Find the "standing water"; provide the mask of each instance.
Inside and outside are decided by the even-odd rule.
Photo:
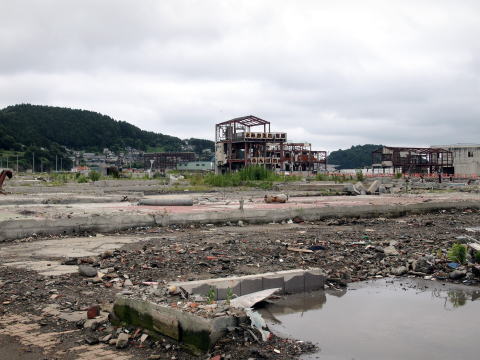
[[[307,356],[303,359],[349,360],[398,359],[480,359],[480,300],[480,288],[473,288],[460,285],[405,279],[383,279],[354,284],[344,291],[324,291],[288,296],[268,305],[260,311],[274,333],[301,340],[310,341],[318,345],[321,351]]]

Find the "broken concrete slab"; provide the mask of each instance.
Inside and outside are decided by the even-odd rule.
[[[60,261],[38,260],[31,260],[27,261],[23,261],[7,262],[0,265],[5,266],[16,268],[31,270],[38,272],[41,276],[58,276],[66,274],[74,273],[78,273],[78,267],[69,265],[62,265]]]
[[[250,308],[259,302],[263,301],[271,296],[277,292],[281,291],[283,288],[272,288],[274,289],[269,289],[256,292],[246,295],[241,296],[230,301],[230,306],[240,308]]]
[[[133,206],[129,203],[98,204],[78,205],[68,207],[61,205],[31,207],[22,210],[34,211],[29,215],[20,215],[17,207],[0,207],[0,241],[8,240],[30,236],[34,234],[41,235],[76,233],[87,231],[103,232],[114,231],[143,226],[168,226],[173,224],[186,225],[205,223],[224,223],[228,222],[259,223],[279,222],[299,217],[306,221],[313,221],[330,217],[346,217],[399,216],[411,213],[419,213],[437,210],[480,208],[480,196],[476,194],[456,194],[393,197],[386,195],[373,198],[364,197],[348,198],[340,196],[336,197],[318,197],[298,198],[285,204],[265,204],[262,200],[246,202],[243,210],[239,210],[237,204],[217,203],[206,205],[197,204],[191,207],[167,206],[159,208],[147,206]]]
[[[367,191],[368,194],[375,194],[378,190],[380,185],[380,181],[379,180],[375,180],[369,187]]]
[[[228,289],[230,289],[238,296],[247,295],[256,292],[273,288],[279,288],[281,293],[297,293],[323,289],[326,277],[320,269],[310,269],[306,270],[300,269],[292,270],[274,272],[255,275],[250,275],[237,277],[219,278],[182,282],[173,282],[168,285],[182,288],[189,293],[205,296],[211,288],[216,289],[217,300],[225,300]]]
[[[233,316],[221,316],[213,318],[206,318],[190,313],[144,300],[120,295],[116,297],[113,309],[113,313],[120,323],[141,327],[155,333],[167,336],[176,340],[185,348],[195,354],[200,354],[209,351],[219,338],[224,335],[228,327],[234,327],[239,325],[241,319]]]
[[[355,183],[354,186],[355,190],[361,195],[366,195],[367,191],[365,187],[362,182],[358,181],[360,182]]]

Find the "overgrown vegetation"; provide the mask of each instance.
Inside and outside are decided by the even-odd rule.
[[[259,187],[265,189],[269,189],[273,186],[273,182],[297,181],[301,178],[297,176],[290,176],[280,175],[271,170],[265,168],[261,166],[257,165],[255,166],[249,166],[238,171],[224,174],[215,174],[209,173],[204,176],[198,175],[194,175],[190,180],[192,185],[198,185],[205,184],[217,187],[233,187],[244,186]]]
[[[450,261],[459,263],[460,264],[465,264],[467,256],[467,248],[465,245],[456,243],[456,244],[451,245],[453,246],[448,250],[447,257]]]
[[[357,181],[364,181],[364,175],[362,171],[361,170],[357,170],[359,171],[356,171],[356,177]]]
[[[320,173],[316,175],[315,180],[320,181],[333,181],[336,183],[341,183],[353,180],[353,176],[352,175],[340,174],[326,174]]]
[[[88,178],[85,175],[81,174],[76,178],[76,181],[79,183],[86,183],[88,182]]]
[[[92,171],[90,171],[88,176],[90,180],[95,181],[96,181],[100,180],[101,176],[102,175],[98,172],[94,170]]]

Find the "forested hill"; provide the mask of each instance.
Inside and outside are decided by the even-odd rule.
[[[334,165],[338,165],[338,169],[357,169],[362,168],[365,166],[370,166],[372,163],[372,151],[384,146],[382,145],[364,144],[366,145],[360,145],[352,146],[350,149],[333,151],[328,157],[328,163]]]
[[[0,149],[19,151],[26,147],[33,146],[50,148],[54,145],[64,146],[73,150],[102,151],[104,147],[118,152],[126,147],[130,147],[140,150],[172,151],[193,150],[200,152],[205,148],[214,149],[214,142],[200,139],[191,139],[184,141],[176,137],[142,130],[135,126],[124,121],[117,121],[105,115],[90,111],[48,106],[22,104],[6,107],[0,111]]]

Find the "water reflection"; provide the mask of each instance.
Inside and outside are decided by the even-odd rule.
[[[480,290],[466,289],[442,289],[434,288],[432,289],[427,289],[424,291],[431,291],[432,297],[444,300],[443,305],[445,310],[453,310],[460,307],[466,305],[470,301],[472,302],[480,299]]]
[[[313,359],[319,356],[325,360],[356,359],[394,360],[435,358],[437,360],[452,360],[460,351],[462,359],[477,358],[478,353],[476,336],[477,326],[471,319],[480,317],[480,289],[464,286],[429,281],[409,279],[382,279],[368,282],[352,284],[347,290],[337,291],[320,291],[308,294],[296,294],[274,300],[259,310],[272,331],[280,335],[315,342],[321,349],[321,353],[307,357]],[[459,329],[452,334],[451,328]]]
[[[316,291],[309,293],[303,293],[290,295],[271,302],[264,303],[258,310],[266,320],[276,324],[281,324],[281,322],[276,316],[298,313],[302,317],[306,311],[321,309],[327,301],[327,294],[336,297],[342,297],[347,293],[347,289],[338,290]]]

